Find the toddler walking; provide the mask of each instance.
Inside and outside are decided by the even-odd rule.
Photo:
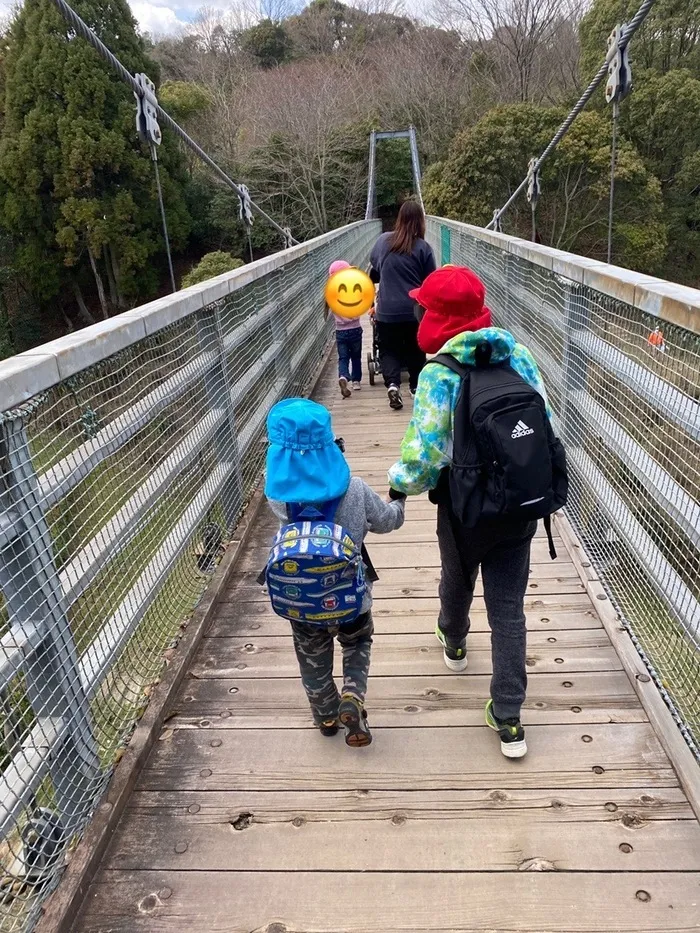
[[[353,390],[357,391],[361,389],[362,372],[361,368],[362,346],[362,326],[357,318],[346,318],[336,314],[328,309],[326,313],[332,314],[335,322],[338,359],[339,385],[343,398],[349,398],[351,394],[350,383]],[[333,275],[343,269],[350,268],[350,264],[343,260],[337,260],[330,265],[329,276]]]
[[[368,746],[372,739],[364,707],[373,631],[371,583],[372,569],[363,545],[366,532],[388,533],[403,525],[405,495],[393,491],[391,501],[384,501],[360,478],[351,476],[349,466],[333,433],[329,410],[312,401],[293,397],[273,406],[267,418],[268,449],[266,463],[265,495],[281,524],[265,573],[273,608],[290,621],[300,672],[315,724],[324,736],[334,736],[342,723],[347,745],[354,747]],[[343,650],[343,687],[340,695],[333,677],[334,638]]]

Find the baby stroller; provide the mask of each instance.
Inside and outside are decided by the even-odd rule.
[[[376,320],[376,317],[373,313],[370,317],[372,332],[372,341],[371,350],[367,355],[368,376],[370,385],[374,386],[376,381],[376,377],[381,375],[381,367],[378,336]]]

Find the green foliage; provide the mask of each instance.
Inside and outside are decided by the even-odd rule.
[[[245,265],[242,260],[222,251],[215,251],[205,255],[200,261],[182,280],[182,287],[186,288]]]
[[[494,207],[503,203],[525,175],[530,156],[543,150],[565,115],[561,109],[516,105],[495,109],[456,137],[447,160],[432,167],[425,177],[424,194],[428,211],[482,225],[490,221]],[[582,114],[542,169],[542,194],[537,209],[537,228],[543,243],[599,259],[605,256],[611,135],[610,122],[595,111]],[[634,145],[623,136],[619,142],[616,178],[616,207],[613,233],[616,262],[645,271],[657,271],[665,253],[667,230],[662,218],[660,183],[646,167]],[[531,230],[530,207],[524,197],[507,213],[507,231],[529,238]]]
[[[382,140],[377,144],[376,157],[376,180],[377,206],[381,208],[401,204],[406,197],[413,192],[414,187],[410,149],[408,140]]]
[[[291,53],[291,41],[284,26],[280,23],[274,22],[270,19],[264,19],[244,32],[241,36],[241,46],[256,62],[261,68],[270,68],[281,64],[289,58]]]
[[[4,359],[10,356],[15,352],[11,334],[8,315],[3,301],[0,305],[0,360]]]
[[[191,118],[200,116],[210,110],[213,105],[213,98],[211,93],[205,86],[189,81],[165,81],[160,88],[158,93],[159,103],[177,122],[185,122]]]
[[[623,126],[626,133],[634,142],[650,170],[660,179],[665,208],[664,215],[669,227],[669,245],[665,275],[673,280],[695,284],[700,280],[700,200],[698,196],[698,182],[700,178],[700,79],[683,68],[660,74],[648,71],[622,109]]]
[[[163,242],[153,172],[148,153],[136,137],[133,94],[112,74],[86,41],[75,37],[50,0],[27,0],[9,30],[5,63],[5,120],[0,152],[0,221],[16,243],[14,266],[37,296],[48,301],[63,291],[70,293],[85,280],[84,269],[93,277],[103,316],[153,292],[160,277],[154,261],[162,261]],[[126,0],[82,0],[74,5],[131,72],[144,71],[156,77],[153,63],[147,60]],[[180,159],[174,141],[166,139],[159,151],[161,176],[173,248],[182,248],[188,235],[189,219],[180,191]]]
[[[651,69],[663,73],[678,68],[687,68],[697,75],[700,71],[700,0],[657,0],[633,39],[631,47],[632,70],[636,88],[640,88],[645,79],[640,77],[639,70]],[[607,39],[615,25],[629,21],[640,6],[638,0],[595,0],[581,22],[579,30],[581,49],[581,70],[587,80],[595,73],[605,57]]]

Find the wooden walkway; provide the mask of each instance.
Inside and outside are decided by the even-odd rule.
[[[375,743],[366,750],[347,749],[341,736],[327,740],[312,728],[286,622],[274,616],[254,578],[265,559],[274,521],[262,520],[188,676],[170,719],[143,773],[75,929],[84,933],[415,933],[627,931],[686,931],[700,929],[700,827],[561,539],[559,561],[550,562],[543,539],[535,540],[527,605],[530,688],[523,716],[530,754],[520,762],[502,758],[497,737],[483,725],[483,708],[489,690],[490,648],[483,598],[476,598],[467,673],[449,673],[434,635],[439,567],[434,509],[424,497],[409,502],[405,527],[394,535],[367,541],[381,579],[375,590],[375,639],[367,705]],[[322,381],[318,396],[332,407],[336,432],[344,437],[352,467],[382,493],[386,491],[386,469],[395,457],[409,414],[389,412],[382,388],[369,389],[342,403],[330,369]]]

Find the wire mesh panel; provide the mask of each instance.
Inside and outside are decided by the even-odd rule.
[[[126,334],[134,321],[147,335],[108,355],[110,341],[92,329],[76,335],[90,365],[83,368],[71,337],[0,365],[0,399],[10,398],[31,367],[48,360],[72,374],[25,395],[20,406],[0,412],[0,706],[2,769],[0,784],[0,931],[30,930],[44,895],[50,890],[99,799],[159,676],[204,590],[258,480],[263,462],[265,416],[279,398],[305,392],[323,360],[332,331],[323,316],[323,287],[330,263],[337,258],[364,265],[379,230],[377,223],[357,224],[221,277],[211,289],[224,297],[196,306],[197,288],[120,317],[118,325]],[[192,292],[191,313],[173,312]]]
[[[613,602],[676,716],[687,740],[697,755],[700,735],[700,334],[648,314],[615,296],[558,273],[544,264],[556,251],[534,247],[540,262],[528,258],[526,244],[494,233],[483,239],[465,224],[431,218],[428,236],[442,261],[471,266],[484,281],[495,324],[509,329],[519,341],[528,345],[540,365],[555,415],[555,426],[566,445],[571,479],[567,512]],[[619,282],[607,291],[628,293],[631,276],[618,269]],[[614,267],[605,267],[608,280],[615,279]],[[566,268],[566,254],[558,254],[560,268]]]

